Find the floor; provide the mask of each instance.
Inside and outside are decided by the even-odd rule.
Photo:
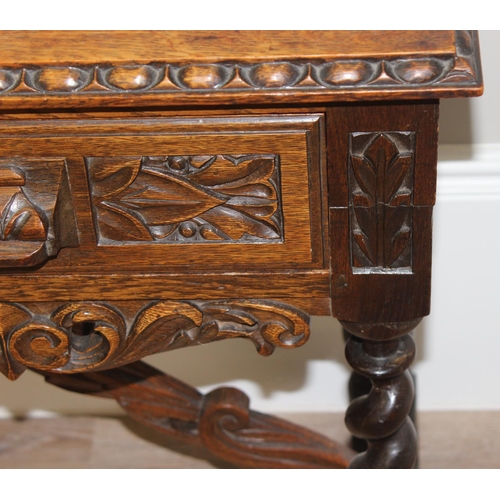
[[[175,446],[166,437],[144,428],[125,417],[62,417],[53,418],[14,420],[0,420],[0,468],[142,468],[203,469],[225,466],[202,453],[193,453],[179,445]],[[420,440],[420,468],[500,468],[500,412],[422,412],[418,417]],[[344,427],[342,414],[311,414],[279,415],[309,427],[346,443],[349,437]]]

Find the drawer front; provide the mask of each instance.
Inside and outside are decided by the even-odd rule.
[[[0,155],[5,162],[15,157],[31,163],[42,162],[49,158],[67,172],[77,221],[64,220],[59,223],[74,226],[58,228],[63,233],[78,228],[79,247],[63,249],[56,258],[47,261],[41,272],[52,272],[59,268],[108,270],[131,269],[173,272],[189,269],[242,272],[246,270],[315,269],[324,267],[323,244],[324,234],[323,189],[324,167],[323,161],[322,114],[301,115],[92,120],[41,120],[0,126],[1,143]]]

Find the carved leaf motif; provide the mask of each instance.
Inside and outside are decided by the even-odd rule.
[[[248,161],[234,160],[230,157],[221,156],[209,168],[198,174],[191,175],[191,178],[196,182],[222,191],[227,188],[236,188],[260,182],[269,179],[273,172],[274,168],[274,162],[272,158],[259,158]],[[229,163],[233,168],[228,168]]]
[[[100,215],[99,224],[101,235],[106,238],[119,241],[125,240],[146,241],[152,241],[153,237],[145,226],[142,220],[118,206],[109,202],[102,202],[100,205]]]
[[[377,240],[376,229],[376,207],[371,207],[369,208],[358,208],[354,209],[355,219],[359,228],[353,230],[353,236],[360,249],[368,260],[370,264],[375,266],[377,261],[377,249],[376,244]]]
[[[204,219],[222,230],[232,239],[236,241],[242,238],[246,233],[261,238],[271,239],[280,237],[276,224],[271,219],[267,220],[259,220],[239,210],[234,210],[226,206],[220,206],[204,214]]]
[[[21,191],[17,191],[16,187],[16,192],[12,196],[1,214],[0,227],[0,236],[2,240],[10,239],[14,239],[26,241],[46,241],[46,226],[43,221],[37,210]]]
[[[404,132],[355,134],[352,142],[350,183],[351,193],[351,246],[353,267],[375,267],[389,269],[411,265],[411,253],[409,249],[411,238],[411,230],[409,225],[411,221],[412,183],[411,175],[412,171],[413,153],[409,150],[410,136]]]
[[[388,249],[385,258],[385,263],[386,267],[391,267],[408,245],[410,240],[411,233],[409,228],[405,223],[409,214],[409,209],[402,205],[401,207],[387,208],[385,234],[386,242],[384,247]]]
[[[388,204],[393,204],[393,200],[402,187],[403,181],[408,174],[411,164],[412,156],[406,155],[404,156],[397,156],[392,160],[387,167],[385,182],[385,194],[384,198]],[[401,202],[397,204],[402,204]]]
[[[224,200],[185,179],[169,174],[165,174],[149,170],[142,170],[143,174],[134,185],[135,191],[125,193],[119,201],[115,201],[116,205],[124,207],[140,215],[147,225],[158,225],[171,224],[188,220],[202,214],[214,207],[224,203]]]
[[[359,158],[355,156],[351,156],[351,163],[353,172],[356,180],[363,193],[371,201],[372,205],[376,199],[376,174],[371,164],[365,158]]]
[[[230,188],[228,187],[218,188],[218,192],[232,196],[250,197],[261,198],[271,200],[275,200],[276,192],[273,186],[269,184],[255,183],[257,184],[252,184]]]
[[[100,198],[110,198],[124,190],[134,181],[140,169],[140,157],[110,158],[98,158],[86,159],[87,166],[89,170],[89,175],[92,186],[93,195]]]
[[[192,305],[187,303],[171,301],[157,303],[151,306],[146,307],[138,316],[127,339],[127,345],[121,357],[122,361],[129,360],[134,360],[138,358],[139,344],[140,346],[140,352],[158,352],[174,348],[175,341],[180,336],[185,335],[187,331],[201,325],[202,321],[202,312]]]
[[[387,170],[387,166],[400,155],[399,149],[389,137],[385,134],[379,134],[366,151],[364,155],[371,163],[377,167],[377,174],[382,173],[380,169]]]
[[[138,170],[134,170],[137,159],[115,158],[86,158],[100,235],[110,241],[189,241],[236,241],[247,235],[261,239],[277,239],[283,234],[278,223],[279,206],[275,186],[271,180],[275,167],[274,156],[255,157],[255,155],[238,157],[227,156],[193,157],[174,156],[170,157],[144,157]],[[103,185],[116,177],[120,177],[121,187],[117,188]],[[135,178],[129,177],[133,169]]]

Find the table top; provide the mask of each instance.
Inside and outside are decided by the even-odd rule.
[[[483,89],[477,32],[471,31],[421,31],[62,31],[4,31],[0,33],[0,108],[127,106],[233,104],[326,103],[340,101],[416,99],[475,96],[481,94]]]

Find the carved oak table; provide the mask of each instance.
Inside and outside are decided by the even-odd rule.
[[[353,435],[368,442],[367,451],[353,458],[352,467],[413,467],[417,456],[416,432],[408,415],[413,399],[413,384],[407,370],[416,352],[410,332],[430,310],[431,220],[436,178],[438,98],[481,95],[482,87],[477,33],[464,31],[318,32],[72,32],[5,32],[0,33],[0,371],[14,381],[27,367],[43,374],[48,382],[70,390],[116,399],[133,418],[243,467],[346,467],[352,452],[318,434],[276,418],[249,410],[247,396],[235,389],[219,389],[205,395],[139,361],[152,353],[237,337],[250,339],[262,355],[302,345],[309,337],[308,314],[335,316],[347,331],[346,356],[358,378],[372,382],[366,394],[351,401],[345,420]]]

